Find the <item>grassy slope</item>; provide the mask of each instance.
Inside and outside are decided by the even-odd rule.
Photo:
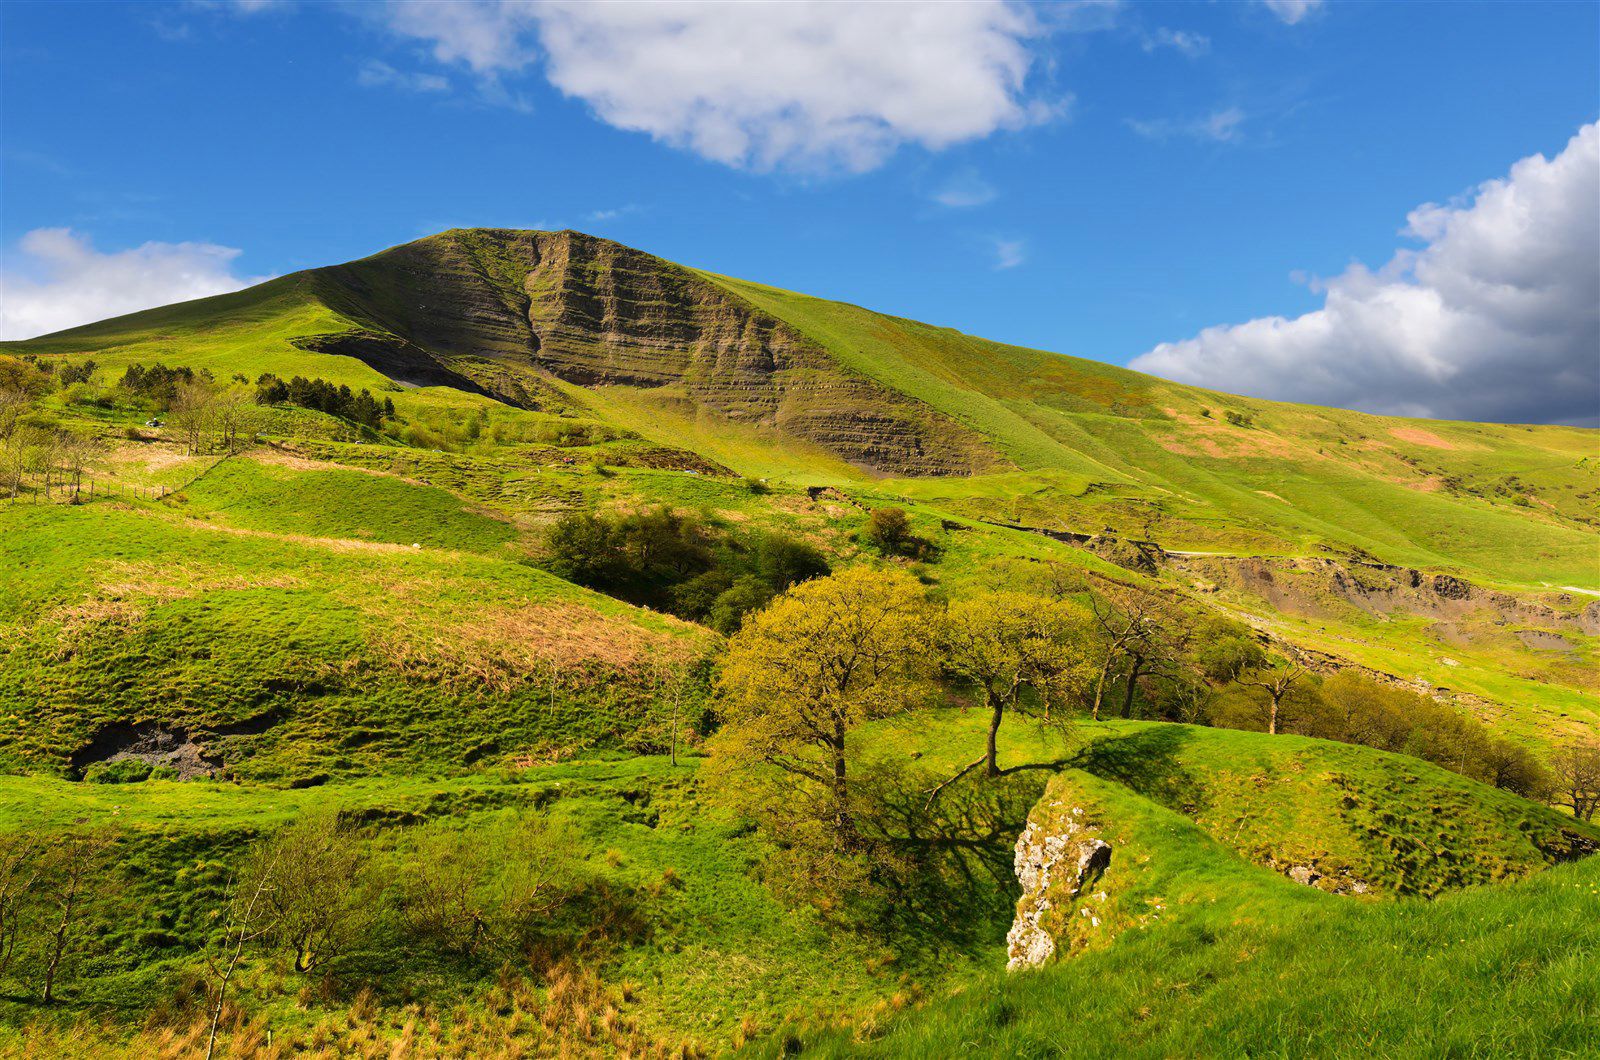
[[[1452,888],[1523,877],[1569,855],[1575,835],[1600,841],[1600,828],[1574,824],[1570,817],[1410,757],[1316,739],[1170,724],[1120,721],[1078,724],[1065,735],[1014,721],[1002,733],[1002,766],[1061,761],[1123,787],[1192,820],[1217,842],[1250,862],[1280,868],[1311,864],[1329,878],[1343,875],[1369,883],[1375,893],[1430,896]],[[887,750],[905,744],[919,749],[934,770],[953,771],[983,750],[984,730],[975,712],[943,711],[882,724],[868,739]]]
[[[1580,493],[1600,486],[1600,469],[1593,466],[1596,444],[1593,431],[1407,420],[1221,395],[1089,361],[994,343],[936,327],[707,273],[706,277],[801,330],[853,368],[925,401],[992,437],[1022,469],[1048,476],[1035,482],[1014,475],[964,482],[929,482],[916,487],[920,496],[964,502],[967,508],[1094,531],[1106,525],[1137,534],[1146,530],[1169,547],[1303,553],[1324,544],[1365,549],[1392,562],[1421,567],[1461,567],[1490,580],[1600,587],[1594,534],[1570,521],[1587,513]],[[1492,485],[1513,474],[1533,487],[1533,506],[1521,507],[1491,493]],[[1249,428],[1225,423],[1225,409],[1253,417]],[[1459,491],[1442,488],[1446,479],[1459,480]],[[1512,555],[1503,546],[1508,539],[1521,545]],[[1094,493],[1071,486],[1096,482]]]
[[[1389,1012],[1419,993],[1433,1006],[1474,998],[1471,1030],[1488,1043],[1577,1045],[1595,1001],[1592,958],[1600,944],[1595,863],[1557,869],[1515,887],[1482,888],[1429,903],[1413,899],[1372,903],[1326,895],[1245,861],[1235,852],[1338,834],[1337,825],[1278,807],[1238,839],[1159,804],[1171,788],[1122,772],[1147,798],[1119,782],[1116,758],[1102,752],[1059,780],[1100,809],[1117,852],[1105,884],[1126,916],[1120,937],[1094,952],[1033,976],[999,978],[1011,886],[986,905],[996,919],[963,934],[840,932],[805,909],[786,910],[752,877],[762,843],[701,800],[693,758],[675,768],[663,758],[591,759],[514,772],[352,778],[309,790],[222,783],[87,785],[40,777],[0,777],[0,830],[108,824],[126,829],[124,862],[142,912],[109,930],[74,996],[67,1022],[97,1004],[147,1004],[190,955],[224,862],[244,843],[312,808],[345,810],[369,824],[374,850],[402,849],[419,822],[447,820],[470,827],[494,814],[547,812],[576,831],[592,868],[621,889],[653,927],[646,941],[614,948],[601,962],[606,981],[633,983],[624,1012],[660,1040],[723,1048],[740,1034],[801,1021],[891,1032],[876,1048],[889,1056],[1040,1051],[1049,1040],[1070,1052],[1144,1050],[1153,1055],[1228,1053],[1232,1034],[1259,1050],[1301,1040],[1312,1053],[1353,1052],[1363,1032],[1390,1046],[1437,1044],[1453,1032],[1431,1009],[1369,1027],[1364,1011]],[[1019,728],[1007,742],[1012,761],[1038,760],[1104,736],[1114,744],[1181,732],[1181,746],[1138,756],[1146,763],[1181,762],[1189,784],[1214,792],[1212,803],[1268,809],[1282,790],[1253,791],[1238,778],[1296,761],[1342,772],[1358,794],[1393,800],[1404,820],[1394,834],[1415,835],[1411,808],[1439,807],[1428,827],[1449,826],[1473,844],[1509,849],[1546,821],[1545,811],[1420,765],[1358,748],[1202,729],[1117,724],[1084,728],[1060,745]],[[245,976],[243,998],[260,1002],[280,1041],[302,1040],[320,1025],[347,1034],[342,1000],[300,1002],[276,994],[283,971],[257,965]],[[954,712],[869,732],[864,739],[899,756],[918,749],[935,769],[982,736],[976,718]],[[448,1030],[486,985],[434,979],[427,988],[433,1010]],[[377,1014],[362,1019],[381,1036],[398,1037],[409,1013],[382,994]],[[823,1055],[861,1050],[850,1035],[805,1031]],[[905,1002],[959,991],[966,996],[893,1016]],[[137,1054],[142,1045],[111,1035],[96,1052]],[[1005,856],[1020,820],[991,842]],[[1391,789],[1396,766],[1414,775],[1414,782]],[[1036,795],[1046,773],[1020,774]],[[392,985],[397,995],[416,987],[404,973]],[[39,1014],[12,1006],[4,1022]],[[661,885],[667,868],[681,884]],[[1509,929],[1520,906],[1528,919]]]
[[[1222,395],[1167,382],[1115,367],[981,340],[955,332],[739,280],[700,274],[824,344],[841,363],[962,420],[993,440],[1025,473],[900,485],[909,494],[975,515],[1155,537],[1171,547],[1291,554],[1358,547],[1393,563],[1464,570],[1477,580],[1524,586],[1547,584],[1600,588],[1595,535],[1578,520],[1594,518],[1588,496],[1600,483],[1594,433],[1572,429],[1410,421]],[[288,344],[294,336],[341,330],[348,321],[319,301],[314,281],[298,274],[235,294],[140,313],[3,348],[13,353],[92,354],[115,373],[126,363],[159,359],[253,377],[261,371],[318,375],[355,386],[382,387],[384,378],[352,359],[307,353]],[[601,418],[662,441],[694,449],[745,473],[813,482],[859,480],[859,473],[822,454],[798,451],[781,437],[683,417],[665,392],[564,388]],[[424,418],[450,410],[486,408],[497,422],[516,413],[448,388],[423,388],[402,393],[400,406]],[[1253,417],[1248,428],[1225,423],[1226,410]]]
[[[265,733],[224,737],[215,744],[242,774],[269,778],[368,771],[424,763],[453,768],[571,744],[653,738],[647,671],[651,655],[681,656],[706,639],[702,631],[570,585],[531,567],[499,557],[508,527],[440,503],[442,491],[341,471],[389,502],[399,523],[390,527],[381,508],[342,514],[331,538],[299,533],[283,509],[234,504],[192,518],[183,511],[226,498],[250,465],[229,461],[216,490],[199,483],[186,507],[183,493],[161,505],[6,506],[0,509],[0,566],[8,590],[0,595],[0,758],[14,768],[50,769],[105,722],[153,719],[210,729],[265,718],[278,719]],[[435,540],[490,553],[382,542],[420,536],[426,522]]]
[[[1148,926],[1125,930],[1111,945],[1030,973],[991,973],[942,1001],[890,1021],[847,1029],[808,1031],[801,1027],[752,1051],[777,1056],[803,1043],[806,1056],[1418,1056],[1590,1056],[1600,1042],[1600,859],[1564,866],[1511,886],[1468,890],[1429,902],[1361,903],[1322,894],[1238,862],[1196,824],[1118,785],[1079,774],[1064,779],[1068,791],[1111,822],[1107,836],[1117,849],[1103,885],[1137,908],[1161,910]]]

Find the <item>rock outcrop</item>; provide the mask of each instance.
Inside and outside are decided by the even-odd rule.
[[[1033,810],[1015,848],[1014,870],[1023,888],[1012,927],[1008,933],[1008,971],[1038,967],[1052,960],[1060,951],[1071,952],[1083,947],[1104,925],[1103,908],[1108,899],[1106,892],[1093,890],[1111,864],[1113,846],[1100,835],[1091,811],[1060,796],[1054,787]]]
[[[583,387],[624,386],[659,391],[687,415],[706,414],[804,439],[866,469],[894,475],[962,475],[1009,466],[977,432],[909,396],[842,366],[823,346],[689,269],[610,241],[574,232],[451,231],[358,261],[309,274],[321,300],[359,326],[345,336],[318,336],[319,349],[355,356],[404,383],[459,385],[515,403],[544,407],[531,381],[538,375]]]

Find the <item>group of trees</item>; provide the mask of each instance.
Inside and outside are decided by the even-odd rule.
[[[285,973],[323,982],[336,975],[353,984],[393,967],[396,953],[431,953],[481,972],[540,953],[552,957],[575,947],[619,906],[592,870],[574,836],[542,815],[500,816],[463,828],[437,824],[410,827],[382,843],[332,812],[313,812],[268,835],[233,859],[225,880],[208,884],[198,875],[187,895],[196,908],[167,911],[163,923],[194,926],[185,939],[208,981],[208,1014],[215,1027],[236,974],[248,963],[266,957]],[[109,953],[101,941],[111,925],[139,918],[137,884],[117,867],[130,836],[110,830],[78,830],[48,835],[17,833],[0,838],[0,980],[48,1005],[96,969]]]
[[[118,382],[118,387],[130,394],[146,399],[154,408],[164,410],[170,405],[182,387],[213,381],[209,372],[203,371],[199,373],[188,367],[171,368],[159,362],[148,367],[141,364],[130,364]]]
[[[396,417],[392,399],[385,397],[380,403],[366,388],[354,393],[348,385],[337,385],[321,378],[307,379],[297,375],[286,382],[271,373],[263,373],[256,381],[255,402],[260,405],[291,405],[319,411],[375,430],[380,429],[385,421]]]
[[[1064,583],[1045,593],[990,589],[940,603],[904,571],[856,567],[797,586],[748,619],[728,643],[717,676],[722,721],[712,773],[735,800],[789,845],[828,853],[807,863],[838,874],[870,843],[857,825],[862,809],[853,788],[852,729],[951,692],[979,705],[988,721],[985,753],[927,790],[930,805],[950,784],[981,768],[986,777],[1002,776],[1002,730],[1008,716],[1066,725],[1075,717],[1144,717],[1324,737],[1409,754],[1528,797],[1552,797],[1588,820],[1600,805],[1600,744],[1577,744],[1545,764],[1524,747],[1496,737],[1482,724],[1429,697],[1345,670],[1322,679],[1297,660],[1271,657],[1248,629],[1228,621],[1187,614],[1169,599],[1117,584]]]
[[[17,359],[0,357],[0,489],[13,499],[21,493],[25,476],[37,476],[39,489],[48,496],[56,488],[76,499],[84,475],[100,458],[106,449],[103,441],[93,432],[65,429],[50,419],[38,415],[34,404],[39,395],[48,390],[52,375],[45,367]],[[76,385],[93,372],[93,362],[63,365],[53,373],[58,380],[66,380],[65,385]]]
[[[791,586],[829,573],[829,564],[818,549],[800,540],[774,532],[741,537],[696,517],[662,507],[641,512],[613,516],[589,513],[568,514],[555,523],[547,535],[545,567],[565,579],[732,633],[748,613],[760,608]]]

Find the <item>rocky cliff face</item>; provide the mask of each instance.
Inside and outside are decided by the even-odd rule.
[[[347,352],[387,372],[400,358],[371,359],[375,333],[396,336],[409,379],[442,379],[451,372],[512,401],[520,399],[483,372],[484,362],[547,375],[584,387],[623,386],[666,390],[696,411],[774,430],[815,443],[864,468],[896,475],[965,475],[1005,464],[977,433],[903,394],[842,368],[827,351],[789,326],[705,281],[691,271],[619,244],[574,233],[473,230],[448,233],[314,274],[320,295],[333,308],[364,326],[359,341],[352,337]],[[341,338],[322,336],[320,349],[338,348]]]

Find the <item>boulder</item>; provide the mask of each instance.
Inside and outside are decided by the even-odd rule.
[[[1105,892],[1091,893],[1111,863],[1113,846],[1101,836],[1091,814],[1084,807],[1047,796],[1034,810],[1015,847],[1014,867],[1023,892],[1018,902],[1016,918],[1008,934],[1008,972],[1041,966],[1055,957],[1059,949],[1078,949],[1103,926],[1099,908],[1107,899]]]

